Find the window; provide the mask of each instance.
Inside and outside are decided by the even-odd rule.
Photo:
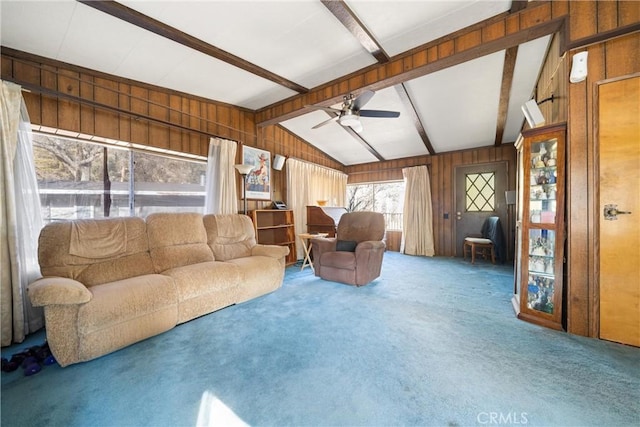
[[[386,230],[402,230],[402,216],[404,200],[404,181],[395,181],[383,183],[351,184],[347,185],[347,211],[373,211],[382,213],[385,216]]]
[[[152,212],[163,211],[202,211],[204,206],[204,184],[206,172],[206,162],[134,150],[125,146],[106,145],[34,132],[33,137],[35,162],[44,222],[69,219],[129,216],[145,216]]]
[[[493,212],[495,209],[495,172],[488,172],[486,173],[479,173],[467,174],[465,182],[466,194],[466,212]]]

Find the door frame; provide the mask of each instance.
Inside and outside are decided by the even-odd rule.
[[[509,181],[509,162],[505,160],[492,161],[479,163],[457,165],[453,168],[452,173],[453,198],[451,218],[455,221],[452,227],[452,244],[454,248],[453,252],[455,257],[459,257],[464,254],[457,252],[464,249],[458,245],[458,238],[457,201],[458,195],[457,174],[460,169],[469,168],[481,168],[490,165],[504,165],[505,170],[504,181],[504,190],[507,191],[511,188]],[[508,249],[512,247],[509,242],[511,234],[509,231],[510,226],[509,221],[510,217],[509,212],[509,205],[504,201],[504,215],[500,214],[498,210],[494,210],[500,218],[505,240],[505,250],[507,250],[506,261],[512,260],[513,255]],[[500,194],[496,191],[496,208],[498,205],[498,197],[505,197],[504,193]],[[487,214],[487,216],[492,216],[492,214]]]

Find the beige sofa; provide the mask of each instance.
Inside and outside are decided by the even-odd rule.
[[[257,244],[251,220],[246,215],[204,215],[193,213],[155,213],[144,219],[135,217],[50,223],[44,227],[39,237],[39,262],[43,277],[28,286],[28,293],[33,306],[44,306],[47,341],[60,366],[93,359],[168,330],[179,324],[230,305],[246,301],[273,291],[280,287],[284,276],[285,258],[289,251],[288,247]]]

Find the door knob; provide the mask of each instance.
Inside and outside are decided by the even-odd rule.
[[[607,220],[617,220],[617,215],[627,214],[631,214],[631,212],[618,210],[616,204],[609,204],[604,206],[604,219]]]

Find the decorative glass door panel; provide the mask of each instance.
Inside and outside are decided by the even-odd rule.
[[[529,230],[528,282],[527,287],[528,300],[527,301],[528,308],[534,310],[550,314],[554,313],[555,263],[554,251],[555,245],[555,232],[551,230],[541,229]]]
[[[558,142],[556,138],[548,141],[531,144],[530,187],[530,191],[529,218],[532,223],[537,223],[554,224],[557,206],[556,202],[557,194],[557,152]]]

